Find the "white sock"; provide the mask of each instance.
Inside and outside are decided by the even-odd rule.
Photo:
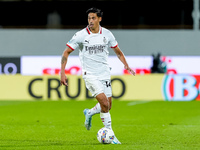
[[[103,123],[106,128],[112,129],[111,124],[111,116],[109,112],[105,113],[100,112],[100,117]]]
[[[101,108],[99,103],[98,102],[95,106],[88,111],[88,114],[91,115],[97,114],[101,112]]]

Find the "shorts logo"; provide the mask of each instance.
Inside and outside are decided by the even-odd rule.
[[[95,89],[91,86],[90,87],[91,91],[93,91],[94,93]]]

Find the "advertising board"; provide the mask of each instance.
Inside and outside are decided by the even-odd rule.
[[[196,100],[200,100],[200,75],[192,75],[184,74],[180,74],[178,75],[166,75],[164,78],[163,87],[163,91],[164,99],[167,101],[187,101]]]
[[[93,99],[89,91],[85,88],[85,84],[81,76],[77,76],[71,75],[68,76],[68,81],[69,87],[64,86],[60,86],[60,80],[59,76],[34,76],[12,75],[1,75],[0,78],[0,100],[80,100]],[[113,93],[113,99],[124,100],[163,100],[161,88],[163,77],[165,75],[149,75],[137,76],[126,75],[122,76],[113,76],[111,80]],[[13,84],[7,84],[11,82]]]
[[[111,80],[112,86],[113,95],[113,99],[122,100],[131,100],[156,101],[160,100],[164,101],[185,101],[200,100],[200,75],[179,74],[177,75],[172,74],[168,75],[158,74],[150,74],[148,75],[138,75],[134,76],[130,75],[116,76],[112,76]],[[18,75],[0,75],[0,100],[84,100],[93,99],[89,91],[85,88],[85,84],[81,76],[72,75],[68,75],[68,87],[64,86],[60,86],[60,78],[58,75],[34,76],[25,76],[17,74]]]
[[[0,74],[13,74],[20,73],[21,68],[20,65],[20,58],[18,57],[0,57]]]
[[[22,56],[21,59],[21,74],[24,75],[58,75],[60,72],[60,68],[61,56]],[[200,64],[200,56],[164,56],[160,59],[167,64],[167,74],[200,74],[200,69],[197,68],[197,64]],[[136,71],[137,74],[150,74],[150,68],[152,67],[153,63],[153,58],[150,56],[127,56],[126,58],[129,65],[132,69]],[[68,62],[65,70],[66,74],[77,75],[81,75],[81,64],[78,56],[71,56],[68,58]],[[129,74],[124,68],[123,64],[120,61],[117,57],[118,56],[109,56],[109,57],[108,61],[111,68],[111,75],[120,75]]]

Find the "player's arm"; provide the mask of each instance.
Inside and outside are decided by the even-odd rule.
[[[67,82],[67,78],[65,74],[65,69],[67,62],[68,57],[69,55],[73,50],[71,48],[67,47],[66,48],[63,53],[62,55],[61,64],[61,82],[60,80],[61,85],[65,85],[68,86]]]
[[[113,49],[117,56],[124,65],[124,68],[129,71],[132,75],[135,75],[135,73],[129,66],[123,53],[118,46],[114,48]]]

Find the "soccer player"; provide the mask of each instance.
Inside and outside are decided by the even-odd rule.
[[[111,32],[107,29],[100,26],[100,21],[101,23],[103,12],[99,9],[95,8],[91,8],[86,11],[88,18],[88,26],[75,34],[70,41],[66,44],[67,46],[63,53],[61,63],[61,85],[65,85],[68,86],[67,79],[65,73],[65,69],[67,62],[68,57],[71,52],[78,48],[79,50],[79,57],[81,62],[82,68],[82,76],[85,82],[87,88],[97,100],[98,102],[93,108],[84,110],[85,120],[85,126],[87,130],[90,130],[92,117],[94,115],[100,113],[100,117],[105,127],[112,129],[111,124],[111,116],[109,112],[111,108],[112,100],[112,94],[110,74],[110,68],[108,62],[108,53],[109,55],[108,47],[112,48],[120,60],[124,64],[124,68],[128,70],[133,76],[135,73],[129,66],[122,51],[121,51],[115,38]],[[115,137],[112,144],[121,144],[119,140]]]

